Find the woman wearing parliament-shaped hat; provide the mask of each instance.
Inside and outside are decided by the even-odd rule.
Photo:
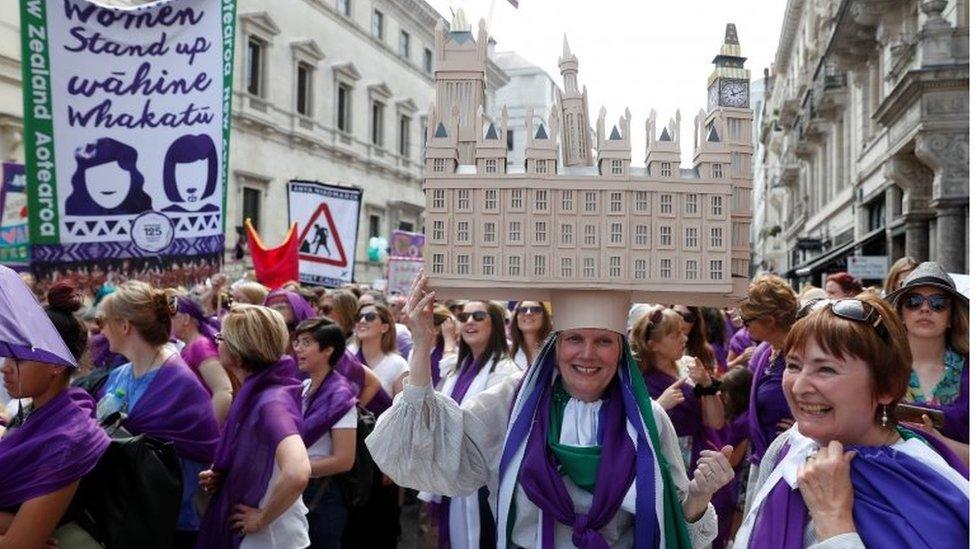
[[[625,335],[629,296],[621,292],[564,292],[553,298],[555,328],[532,365],[461,405],[432,389],[426,349],[432,339],[434,293],[427,290],[427,278],[422,272],[414,282],[405,310],[416,347],[402,394],[381,418],[366,442],[377,465],[399,485],[459,497],[487,484],[497,523],[495,544],[499,547],[707,547],[718,532],[715,513],[709,502],[714,493],[733,478],[728,446],[720,452],[704,450],[690,481],[686,473],[673,426],[664,410],[650,399],[634,359],[627,350]]]

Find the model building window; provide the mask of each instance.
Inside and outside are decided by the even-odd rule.
[[[647,259],[636,259],[634,263],[634,275],[635,279],[643,280],[647,278]]]
[[[456,258],[456,274],[461,275],[466,275],[470,274],[470,256],[467,254],[459,254]]]
[[[685,213],[689,215],[698,215],[698,195],[690,194],[685,196]]]
[[[573,191],[564,190],[562,193],[562,200],[561,207],[563,211],[573,211]]]
[[[742,138],[742,132],[743,124],[741,119],[731,118],[727,120],[728,136],[729,140],[735,142],[739,142]]]
[[[498,201],[498,189],[487,189],[485,192],[485,208],[488,210],[496,210]]]
[[[635,210],[638,212],[646,212],[648,209],[648,191],[637,191],[636,195],[635,204]]]
[[[467,221],[457,221],[457,241],[460,243],[465,243],[469,241],[470,237],[469,222]]]
[[[622,192],[612,192],[610,196],[610,213],[618,213],[622,211]]]
[[[591,224],[584,225],[584,244],[590,246],[596,246],[596,226]]]
[[[561,224],[561,243],[565,245],[573,245],[573,228],[572,224]]]
[[[597,212],[597,191],[586,191],[584,199],[584,208],[585,212]]]
[[[460,210],[468,210],[471,208],[470,197],[470,189],[462,189],[457,191],[457,208]]]
[[[432,230],[432,240],[439,241],[444,239],[444,220],[434,220]]]
[[[660,226],[660,237],[659,241],[661,246],[668,247],[672,246],[672,227],[668,226]]]
[[[723,211],[723,202],[721,196],[712,196],[711,202],[712,212],[712,216],[721,216]]]
[[[639,224],[635,226],[635,242],[634,242],[636,246],[646,246],[648,243],[648,226],[644,224]]]
[[[686,260],[686,267],[685,278],[689,280],[698,280],[698,264],[697,260]]]
[[[540,255],[534,255],[534,276],[546,276],[546,256]]]
[[[493,174],[497,172],[497,159],[485,159],[485,173]]]
[[[589,257],[583,258],[583,274],[584,278],[596,278],[595,258]]]
[[[673,205],[673,195],[669,194],[662,194],[660,197],[660,214],[671,214],[673,211],[672,207]]]
[[[535,224],[535,242],[538,243],[543,244],[546,242],[548,233],[547,228],[547,222],[543,221],[537,221]]]
[[[710,238],[712,247],[719,247],[723,246],[723,240],[722,229],[718,227],[714,227],[710,229]]]
[[[664,279],[669,279],[672,275],[672,262],[670,258],[662,258],[660,261],[660,277]]]
[[[444,254],[440,253],[434,253],[432,261],[432,270],[434,274],[442,274],[444,271]]]
[[[495,256],[483,256],[482,274],[485,276],[495,276]]]
[[[723,277],[723,265],[721,260],[710,260],[710,278],[713,280],[721,280]]]
[[[616,159],[612,159],[610,162],[610,170],[612,175],[623,175],[623,164],[622,160]]]
[[[564,278],[571,278],[573,275],[573,271],[572,258],[563,257],[565,258],[561,258],[560,272],[560,276]]]
[[[662,162],[660,166],[660,175],[663,177],[671,177],[672,173],[671,162]]]
[[[621,256],[611,256],[609,259],[609,276],[613,278],[619,278],[621,275]]]
[[[543,174],[547,173],[547,165],[546,161],[542,160],[535,160],[535,173],[539,174]]]
[[[435,158],[433,162],[433,172],[445,172],[446,159],[442,158]]]
[[[509,242],[518,242],[522,240],[521,233],[521,222],[517,221],[511,221],[509,224]]]
[[[694,227],[685,227],[685,242],[684,244],[685,248],[698,248],[698,228]]]
[[[712,177],[716,179],[722,179],[723,175],[722,163],[712,163]]]
[[[548,211],[548,192],[545,190],[535,190],[535,209],[539,211]]]
[[[433,197],[432,204],[433,208],[441,209],[445,207],[445,189],[433,189]],[[435,168],[436,166],[436,160],[435,162]]]
[[[485,243],[495,243],[496,239],[496,224],[493,222],[486,222],[484,225],[483,238]]]
[[[514,277],[521,276],[521,256],[510,256],[508,259],[508,275]]]
[[[517,210],[523,208],[523,193],[522,189],[512,189],[511,194],[511,208]]]
[[[622,244],[622,223],[618,222],[611,223],[610,240],[611,244]]]

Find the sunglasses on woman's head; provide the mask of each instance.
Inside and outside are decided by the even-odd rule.
[[[467,322],[469,318],[477,322],[481,322],[485,321],[488,317],[488,313],[485,311],[476,311],[472,312],[463,312],[458,315],[459,320],[463,323]]]
[[[358,315],[357,320],[358,321],[372,322],[378,318],[378,314],[375,312],[368,312],[366,313],[362,313]]]
[[[910,310],[917,310],[921,309],[922,305],[927,302],[930,309],[935,312],[941,312],[949,307],[949,298],[942,294],[935,294],[926,296],[916,293],[910,293],[903,299],[902,303],[904,307]]]
[[[543,306],[520,306],[517,311],[519,314],[530,315],[543,314]]]
[[[813,300],[803,306],[797,314],[796,319],[802,319],[813,311],[822,309],[829,306],[831,311],[834,315],[844,319],[870,325],[881,338],[885,339],[888,333],[883,323],[883,318],[871,303],[854,298],[837,300],[821,299]]]
[[[663,318],[663,309],[656,309],[650,316],[647,326],[646,331],[645,340],[650,340],[650,333],[657,324],[660,323]]]

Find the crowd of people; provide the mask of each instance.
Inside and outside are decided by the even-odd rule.
[[[0,547],[103,547],[113,527],[90,520],[105,466],[120,433],[161,443],[150,448],[171,465],[172,481],[148,487],[168,508],[147,518],[165,533],[145,543],[151,547],[395,547],[406,536],[425,547],[810,547],[960,547],[968,538],[969,389],[968,300],[938,263],[896,261],[883,288],[865,288],[847,272],[828,276],[823,289],[806,286],[798,292],[777,275],[758,274],[738,307],[721,309],[673,304],[637,304],[609,319],[562,311],[545,302],[440,301],[421,273],[408,295],[390,295],[353,285],[334,290],[291,283],[276,289],[219,275],[193,287],[157,287],[136,280],[92,289],[61,281],[46,290],[38,307],[37,349],[47,329],[66,350],[61,354],[5,355],[0,407]],[[421,508],[416,532],[405,536],[399,511],[413,501]]]

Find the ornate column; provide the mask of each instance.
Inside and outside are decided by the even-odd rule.
[[[968,206],[969,194],[969,160],[968,133],[964,130],[940,132],[923,132],[916,137],[915,155],[933,171],[932,198],[930,206],[935,208],[937,217],[935,258],[947,271],[961,273],[968,272],[965,253],[968,236],[965,225],[965,210]]]
[[[904,210],[906,232],[905,241],[905,254],[921,261],[929,260],[930,255],[928,225],[934,214],[931,208],[933,174],[931,170],[919,161],[915,155],[904,154],[891,157],[886,161],[884,169],[885,176],[893,181],[907,198]],[[889,211],[893,211],[893,205],[889,205]]]

